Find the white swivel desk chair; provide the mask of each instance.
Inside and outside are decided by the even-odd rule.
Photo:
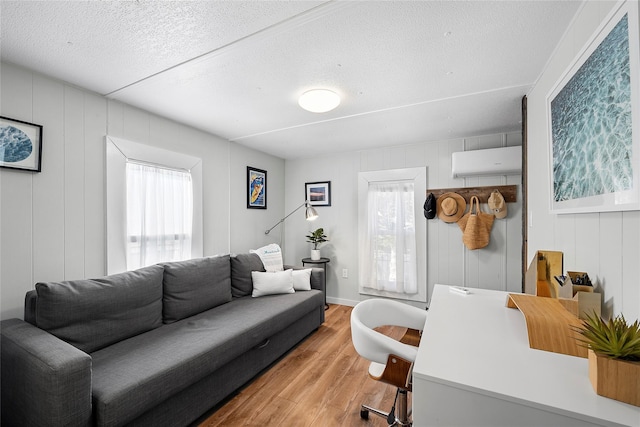
[[[392,326],[398,326],[420,331],[424,328],[427,312],[421,309],[389,299],[369,299],[356,304],[351,314],[351,331],[353,345],[360,356],[371,361],[368,372],[371,378],[397,387],[396,399],[398,403],[398,417],[394,413],[396,402],[389,414],[362,404],[360,414],[362,418],[367,419],[370,412],[385,418],[390,426],[411,426],[410,415],[407,410],[407,392],[412,391],[412,369],[417,353],[418,347],[402,343],[374,330],[374,328],[387,325]]]

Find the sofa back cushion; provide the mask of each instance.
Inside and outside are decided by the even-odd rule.
[[[114,343],[158,327],[162,325],[162,291],[163,267],[155,265],[102,278],[59,282],[42,282],[36,284],[37,299],[36,308],[36,325],[85,352],[90,353]]]
[[[264,266],[259,256],[254,253],[231,255],[231,285],[232,297],[237,298],[252,295],[253,285],[251,271],[259,271],[264,272],[265,270]]]
[[[231,301],[231,269],[229,255],[201,258],[164,264],[163,299],[163,323],[171,323],[225,303]]]

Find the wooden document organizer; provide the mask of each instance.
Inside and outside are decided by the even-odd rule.
[[[555,276],[563,276],[563,253],[558,251],[537,251],[525,274],[525,293],[527,294],[559,300],[564,307],[578,318],[585,319],[587,315],[601,315],[601,294],[594,292],[593,286],[575,285],[573,282],[578,275],[587,275],[582,272],[568,272],[567,276],[562,285],[556,281]]]

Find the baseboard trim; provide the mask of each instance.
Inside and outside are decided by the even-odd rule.
[[[327,297],[327,303],[331,304],[335,304],[349,306],[354,307],[359,301],[344,299],[339,298]]]

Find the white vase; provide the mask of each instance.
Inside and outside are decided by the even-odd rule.
[[[318,261],[316,260],[320,260],[321,256],[320,251],[319,249],[312,249],[311,252],[311,260]]]

